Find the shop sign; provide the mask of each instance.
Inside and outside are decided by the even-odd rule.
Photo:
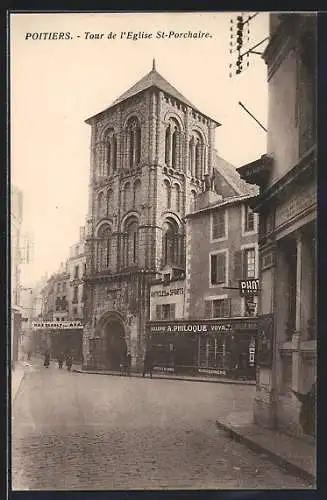
[[[207,321],[199,322],[201,321],[178,322],[164,322],[160,323],[152,322],[148,324],[148,331],[152,334],[169,334],[190,333],[199,334],[226,333],[239,330],[246,331],[256,331],[258,327],[258,323],[257,319],[246,319],[236,318],[231,321],[230,320],[222,321]]]
[[[218,370],[212,369],[199,368],[198,371],[200,373],[202,373],[210,375],[219,375],[226,376],[227,372],[225,370],[221,370],[217,369]]]
[[[259,280],[257,279],[248,279],[246,280],[240,280],[239,285],[240,296],[253,295],[258,295],[259,293]]]
[[[218,323],[214,324],[202,323],[170,323],[162,325],[150,325],[150,332],[153,333],[201,333],[205,334],[213,332],[220,332],[231,331],[232,327],[230,323]]]
[[[33,329],[49,329],[53,330],[72,329],[82,329],[84,328],[83,324],[79,321],[62,321],[58,322],[54,321],[46,321],[44,322],[40,321],[42,322],[33,322],[32,325]]]
[[[276,208],[275,223],[276,227],[278,227],[290,220],[305,210],[316,204],[317,200],[317,189],[315,185],[311,185],[310,187],[306,187],[302,192],[297,192],[292,195],[286,202],[281,204]]]
[[[184,288],[171,288],[173,289],[169,289],[165,290],[166,289],[151,291],[151,298],[162,297],[172,296],[179,295],[183,295],[184,293]]]

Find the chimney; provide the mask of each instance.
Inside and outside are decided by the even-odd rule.
[[[196,203],[196,208],[197,210],[205,208],[211,205],[219,202],[223,200],[223,196],[217,193],[215,189],[215,185],[214,184],[207,173],[204,180],[204,191],[197,196]]]

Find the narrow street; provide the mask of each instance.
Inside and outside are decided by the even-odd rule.
[[[13,414],[12,461],[12,488],[16,490],[79,490],[144,489],[223,489],[308,488],[301,480],[289,475],[262,456],[231,440],[224,432],[217,429],[215,421],[218,416],[233,410],[234,401],[238,408],[248,409],[254,393],[254,387],[223,384],[199,383],[169,380],[133,378],[72,373],[59,369],[54,365],[46,370],[39,361],[25,377],[14,403]]]

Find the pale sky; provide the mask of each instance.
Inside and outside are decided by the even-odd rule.
[[[267,100],[266,67],[261,57],[257,55],[250,56],[250,67],[240,76],[229,79],[229,65],[230,19],[239,13],[207,13],[102,13],[14,14],[10,15],[11,163],[12,182],[22,190],[24,198],[23,230],[33,235],[34,244],[33,261],[22,269],[23,285],[31,284],[47,271],[49,275],[58,269],[60,262],[67,259],[70,246],[78,240],[79,226],[84,225],[87,212],[88,196],[90,129],[84,120],[109,106],[112,101],[150,71],[155,57],[157,71],[199,109],[222,124],[216,131],[216,148],[221,156],[237,166],[255,159],[266,151],[266,134],[238,104],[239,100],[266,126]],[[265,38],[268,32],[268,13],[260,13],[251,24],[250,47]],[[156,39],[156,31],[188,32],[187,30],[209,32],[211,39]],[[26,40],[26,33],[69,32],[73,38],[69,40]],[[154,33],[152,39],[119,39],[122,31]],[[106,34],[101,40],[85,40],[85,32]],[[117,32],[117,39],[107,39],[109,32]]]

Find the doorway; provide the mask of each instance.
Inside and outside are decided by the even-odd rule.
[[[119,370],[121,362],[123,361],[127,354],[127,346],[125,338],[125,331],[124,327],[122,323],[119,319],[114,318],[108,320],[104,326],[105,338],[105,358],[106,364],[109,369],[115,370]]]

